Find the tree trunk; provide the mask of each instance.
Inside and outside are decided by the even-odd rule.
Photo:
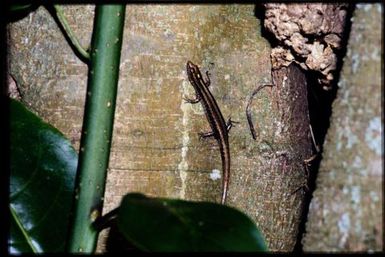
[[[381,4],[358,4],[354,13],[352,26],[346,55],[339,83],[338,95],[333,105],[333,114],[331,118],[331,125],[325,141],[323,157],[317,179],[317,188],[310,206],[306,228],[306,234],[303,240],[304,251],[325,251],[383,251],[383,178],[383,145],[381,144],[383,132],[383,120],[381,110],[383,99],[381,92],[381,71],[383,75],[381,55],[383,53],[381,36],[383,20],[383,10]]]
[[[199,140],[197,133],[207,131],[209,127],[201,106],[184,103],[183,97],[192,95],[194,91],[187,78],[185,70],[186,61],[190,60],[205,70],[210,70],[212,84],[210,88],[224,116],[240,123],[230,130],[231,171],[228,205],[236,207],[250,216],[257,224],[265,236],[271,251],[293,251],[297,236],[303,206],[304,192],[302,187],[307,180],[304,163],[312,154],[307,98],[307,89],[304,74],[297,66],[282,67],[271,72],[269,44],[260,34],[261,29],[259,20],[255,16],[255,5],[128,5],[127,10],[121,61],[121,68],[112,149],[105,198],[104,213],[117,206],[125,193],[136,191],[155,196],[219,202],[221,191],[221,180],[214,177],[215,170],[221,170],[221,161],[216,140]],[[80,62],[74,54],[52,18],[45,9],[39,8],[36,12],[9,26],[10,72],[15,79],[24,102],[44,119],[62,131],[78,148],[86,86],[87,66]],[[84,46],[90,41],[93,11],[92,6],[76,6],[63,6],[66,18]],[[261,84],[271,84],[271,74],[275,85],[262,89],[254,98],[250,109],[257,133],[255,142],[251,137],[245,113],[247,103],[254,89]],[[104,240],[102,236],[98,251],[104,251]]]

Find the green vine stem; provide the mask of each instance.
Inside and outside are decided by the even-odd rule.
[[[57,5],[53,5],[53,7],[56,13],[56,15],[59,21],[67,35],[72,44],[77,52],[81,57],[87,61],[89,61],[90,60],[90,56],[88,52],[82,47],[76,36],[71,29],[62,11],[61,7]]]
[[[86,103],[85,108],[77,174],[73,216],[67,249],[72,253],[93,253],[96,247],[98,232],[93,228],[92,224],[101,214],[111,144],[119,71],[120,58],[125,12],[125,5],[96,5],[94,27],[92,38]]]

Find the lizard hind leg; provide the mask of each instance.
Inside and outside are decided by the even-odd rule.
[[[199,138],[200,140],[206,138],[212,137],[216,135],[214,133],[213,131],[208,131],[210,132],[202,132],[198,133]]]
[[[235,125],[233,124],[237,124],[241,122],[233,121],[232,122],[231,117],[229,117],[227,122],[226,125],[227,130],[229,133],[230,129]]]

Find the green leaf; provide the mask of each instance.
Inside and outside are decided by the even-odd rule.
[[[171,252],[192,251],[268,251],[263,238],[256,226],[245,214],[233,208],[223,205],[206,202],[191,202],[182,200],[155,198],[149,198],[140,194],[132,193],[126,195],[123,199],[118,213],[117,222],[118,228],[125,238],[142,250],[147,251]]]
[[[33,113],[29,111],[20,103],[14,100],[10,100],[10,197],[11,229],[8,244],[10,253],[31,252],[37,253],[50,252],[64,252],[64,247],[67,237],[69,214],[72,202],[77,162],[77,154],[67,139],[56,129],[43,121]]]

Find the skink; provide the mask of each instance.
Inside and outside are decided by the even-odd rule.
[[[232,126],[232,122],[230,118],[227,123],[226,123],[214,97],[209,90],[210,80],[208,70],[206,73],[207,80],[204,80],[198,66],[189,61],[188,60],[186,67],[188,78],[196,93],[196,99],[185,99],[188,103],[194,104],[200,102],[202,103],[207,119],[211,127],[212,131],[208,133],[200,133],[200,137],[205,137],[214,136],[219,145],[222,163],[223,181],[223,188],[222,192],[221,203],[224,204],[226,200],[230,174],[230,153],[228,137],[228,132]]]

